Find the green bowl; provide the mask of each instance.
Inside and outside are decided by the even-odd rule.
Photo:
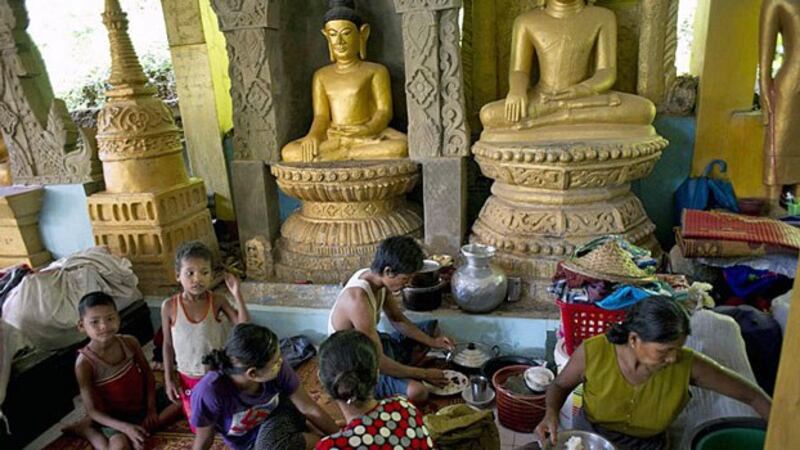
[[[698,450],[758,450],[763,449],[766,435],[766,431],[761,429],[747,428],[729,428],[712,432],[700,439],[695,449]]]

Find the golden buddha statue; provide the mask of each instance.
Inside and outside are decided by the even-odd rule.
[[[642,97],[610,90],[617,77],[617,26],[614,12],[588,3],[584,0],[547,0],[545,6],[520,15],[515,20],[512,33],[512,43],[509,72],[509,92],[506,98],[485,105],[480,112],[480,118],[485,130],[481,140],[510,141],[524,141],[555,138],[575,138],[575,124],[585,128],[589,137],[619,136],[622,130],[652,133],[651,123],[655,114],[655,107],[650,101]],[[533,87],[529,87],[534,62],[538,62],[538,80]],[[608,124],[619,124],[612,130],[608,130]],[[558,125],[570,125],[567,131]],[[545,129],[555,125],[550,134]],[[636,128],[646,126],[646,130]]]
[[[283,162],[306,162],[402,158],[408,156],[407,138],[405,134],[388,127],[392,114],[392,103],[389,72],[383,65],[366,61],[366,46],[370,31],[369,25],[364,23],[355,11],[352,0],[330,0],[330,10],[325,15],[325,25],[322,33],[327,40],[330,58],[333,63],[316,71],[312,82],[313,122],[307,135],[288,144],[281,151]]]
[[[768,188],[768,196],[775,201],[780,198],[784,186],[800,184],[800,80],[798,76],[800,72],[800,40],[796,31],[800,25],[800,2],[796,0],[765,0],[762,4],[760,23],[760,85],[762,109],[766,127],[764,150],[764,183]],[[782,37],[785,54],[778,72],[773,77],[773,64],[779,33]]]

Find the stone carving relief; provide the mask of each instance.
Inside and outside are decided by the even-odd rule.
[[[4,139],[9,151],[13,181],[19,184],[41,184],[86,183],[102,180],[102,173],[96,158],[96,149],[90,140],[80,140],[81,134],[69,116],[63,100],[54,98],[44,64],[35,45],[26,31],[28,19],[23,0],[0,0],[0,78],[0,122]]]
[[[433,158],[443,156],[467,156],[469,149],[469,133],[466,121],[460,48],[460,34],[458,22],[458,13],[462,0],[395,0],[395,10],[403,16],[403,38],[405,50],[406,89],[408,99],[409,133],[409,150],[412,158]]]
[[[274,273],[274,263],[272,253],[272,246],[270,242],[262,236],[257,236],[245,242],[246,271],[248,279],[259,281],[265,281],[272,277]]]
[[[225,34],[229,59],[229,71],[231,79],[231,93],[234,111],[234,151],[235,159],[250,160],[261,160],[272,162],[279,160],[279,148],[276,134],[277,120],[273,105],[272,71],[270,65],[270,55],[277,50],[277,39],[276,34],[278,15],[276,2],[268,0],[213,0],[212,5],[219,19],[220,27]]]
[[[675,59],[678,41],[677,34],[677,27],[679,0],[642,0],[639,6],[639,18],[640,28],[637,93],[648,98],[660,107],[665,99],[667,92],[676,80],[676,74]]]

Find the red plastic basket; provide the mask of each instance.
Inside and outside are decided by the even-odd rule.
[[[625,310],[606,310],[590,304],[574,304],[557,301],[561,314],[561,319],[567,353],[570,356],[583,340],[604,333],[612,324],[620,322],[625,318]]]
[[[516,394],[504,388],[503,385],[510,376],[523,373],[531,366],[525,365],[511,365],[498,370],[492,377],[492,383],[497,394],[496,399],[499,422],[505,427],[514,431],[525,433],[531,433],[544,417],[546,409],[545,395],[524,395]]]

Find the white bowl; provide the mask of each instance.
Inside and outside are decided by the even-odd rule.
[[[524,379],[527,386],[532,390],[536,392],[541,392],[546,391],[555,378],[554,373],[545,367],[539,366],[534,366],[527,369],[524,374]]]

